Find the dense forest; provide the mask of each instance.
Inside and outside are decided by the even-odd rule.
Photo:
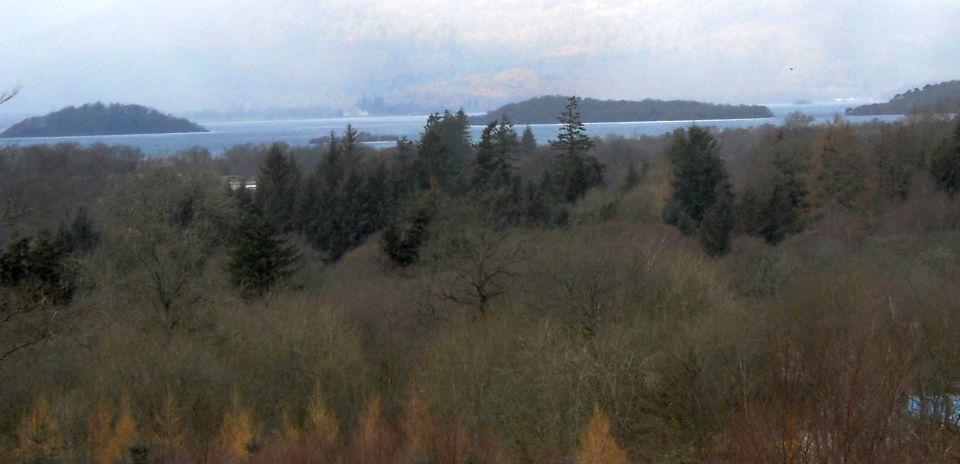
[[[579,108],[582,122],[674,121],[751,118],[768,118],[774,115],[765,106],[716,104],[679,100],[666,101],[650,99],[639,101],[613,100],[602,100],[587,98],[582,100]],[[554,124],[566,105],[568,97],[558,96],[542,96],[515,103],[508,104],[481,116],[475,116],[470,119],[473,124],[485,124],[497,120],[504,115],[514,122],[520,124]]]
[[[864,105],[846,110],[847,115],[865,116],[880,115],[903,115],[915,112],[929,112],[936,111],[946,113],[960,113],[960,81],[949,81],[937,84],[928,84],[922,88],[917,88],[895,95],[889,102]]]
[[[68,107],[46,115],[27,119],[12,126],[0,133],[0,138],[76,136],[197,132],[207,132],[204,128],[183,118],[178,118],[164,114],[156,110],[138,105],[104,104],[99,102],[78,107]]]
[[[720,131],[694,126],[655,138],[585,137],[576,98],[558,112],[562,125],[549,145],[524,144],[507,116],[487,124],[478,140],[471,140],[464,112],[430,115],[418,140],[377,151],[363,145],[352,127],[322,146],[237,146],[216,157],[196,149],[165,158],[146,158],[130,147],[65,144],[0,148],[0,420],[0,461],[19,463],[407,463],[946,462],[960,458],[956,400],[960,354],[960,121],[934,113],[854,125],[839,117],[822,125],[797,112],[784,125]],[[256,189],[228,188],[229,177],[256,178]]]

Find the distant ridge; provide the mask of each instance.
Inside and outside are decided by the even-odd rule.
[[[845,114],[857,116],[888,115],[901,115],[921,111],[941,111],[949,113],[960,113],[960,81],[954,80],[935,84],[929,84],[922,88],[916,88],[896,95],[887,102],[864,105],[847,109]]]
[[[187,120],[164,114],[154,109],[138,105],[111,104],[107,105],[98,102],[77,107],[71,106],[43,116],[26,119],[8,128],[0,134],[0,138],[43,137],[102,135],[146,134],[196,132],[207,132],[205,128]]]
[[[600,100],[586,97],[580,103],[578,108],[583,122],[615,122],[729,119],[750,118],[768,118],[774,116],[768,107],[756,105],[734,105],[705,103],[696,101],[672,100],[667,101],[650,99],[639,101],[613,100]],[[471,117],[471,124],[484,124],[500,118],[504,114],[515,124],[541,124],[556,123],[568,100],[566,96],[542,96],[515,103],[505,105],[484,115]]]

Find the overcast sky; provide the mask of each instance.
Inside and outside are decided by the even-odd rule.
[[[22,93],[0,108],[0,113],[39,113],[92,101],[139,103],[174,112],[203,109],[327,106],[348,108],[362,96],[382,96],[389,100],[411,99],[454,106],[473,101],[484,105],[544,94],[575,94],[604,98],[684,98],[718,102],[766,103],[845,98],[874,99],[929,82],[960,79],[960,0],[710,0],[607,0],[601,1],[515,0],[0,0],[0,87],[22,84]]]

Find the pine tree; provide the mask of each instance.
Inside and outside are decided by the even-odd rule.
[[[471,174],[471,185],[475,192],[479,192],[485,190],[490,182],[496,168],[497,158],[496,148],[494,144],[494,132],[498,123],[495,121],[487,124],[482,131],[480,139],[476,147],[476,154],[472,165]]]
[[[291,231],[295,224],[295,216],[296,208],[299,203],[301,185],[301,174],[297,163],[286,155],[284,146],[280,144],[274,144],[270,148],[257,177],[257,184],[255,202],[257,209],[266,220],[276,225],[282,232]]]
[[[931,158],[929,169],[939,189],[951,196],[955,195],[960,189],[960,116],[958,116],[956,126],[952,140],[948,139],[944,139],[942,144],[936,151]]]
[[[810,188],[815,208],[821,209],[836,205],[848,209],[855,209],[861,196],[866,190],[867,164],[861,152],[858,139],[852,125],[838,116],[831,122],[818,140],[811,159]]]
[[[386,225],[381,236],[380,246],[383,251],[394,264],[400,267],[406,267],[410,266],[418,261],[421,247],[429,237],[429,232],[428,228],[436,213],[436,200],[433,192],[426,192],[421,198],[406,211],[404,215],[393,219]]]
[[[686,130],[678,129],[674,134],[674,138],[665,155],[672,167],[672,176],[670,184],[672,188],[672,195],[664,206],[663,217],[666,223],[677,226],[686,234],[697,234],[708,253],[714,255],[722,253],[726,250],[733,223],[733,213],[732,209],[733,193],[716,143],[709,131],[695,125]]]
[[[581,120],[577,109],[580,99],[574,95],[569,101],[564,112],[559,118],[561,125],[558,135],[558,140],[550,142],[551,146],[557,153],[555,164],[552,168],[555,172],[558,190],[561,199],[568,202],[574,202],[584,195],[588,190],[603,183],[603,176],[604,166],[594,157],[589,155],[589,151],[593,148],[594,142],[585,134],[585,127]]]
[[[69,224],[61,223],[58,232],[58,240],[61,241],[65,248],[70,251],[84,252],[92,249],[99,243],[100,235],[94,227],[84,207],[80,208],[75,214],[73,219]]]
[[[246,298],[261,296],[276,284],[292,275],[299,256],[294,246],[288,244],[281,238],[278,227],[257,214],[244,214],[237,227],[229,255],[228,270],[231,282],[239,288],[242,296]]]
[[[735,224],[733,203],[734,197],[730,181],[725,180],[716,186],[715,199],[712,205],[704,212],[704,216],[698,230],[698,239],[703,249],[708,255],[717,256],[724,254],[729,250],[731,232]]]
[[[521,150],[524,155],[529,155],[533,153],[537,146],[537,141],[532,132],[531,127],[527,125],[522,135],[521,142]]]
[[[624,176],[623,181],[621,188],[621,193],[628,193],[639,184],[641,179],[639,174],[636,169],[635,163],[630,163]]]
[[[784,239],[787,235],[799,232],[803,227],[808,198],[806,175],[806,155],[800,156],[784,136],[783,132],[779,132],[770,142],[771,152],[762,151],[763,163],[758,167],[749,171],[745,180],[743,189],[736,202],[735,213],[737,228],[745,234],[762,237],[767,243],[775,244]]]

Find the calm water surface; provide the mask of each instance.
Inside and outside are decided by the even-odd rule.
[[[332,130],[340,134],[347,123],[351,124],[358,130],[377,135],[399,135],[416,141],[425,123],[427,116],[391,116],[297,120],[227,122],[201,122],[210,132],[204,133],[63,137],[0,139],[0,144],[28,145],[74,142],[84,145],[99,143],[136,146],[149,156],[162,156],[193,147],[203,147],[215,155],[232,146],[250,143],[254,144],[271,143],[279,141],[295,146],[307,145],[311,139],[327,134]],[[850,103],[823,103],[808,105],[767,105],[774,114],[773,118],[696,121],[670,121],[595,123],[586,124],[588,134],[598,136],[611,134],[629,137],[645,135],[659,135],[694,124],[719,128],[745,128],[768,124],[781,124],[787,115],[795,111],[800,111],[815,117],[817,122],[825,122],[848,107]],[[540,144],[556,137],[559,124],[535,124],[530,127]],[[476,141],[483,126],[471,126],[471,135]],[[852,122],[866,122],[876,117],[846,117]],[[366,144],[375,147],[393,146],[394,142],[375,142]],[[897,116],[883,116],[882,120],[895,120]],[[523,126],[517,125],[518,132],[523,131]]]

